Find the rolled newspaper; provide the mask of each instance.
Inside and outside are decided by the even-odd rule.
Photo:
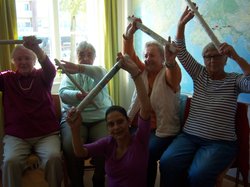
[[[150,36],[161,44],[165,46],[165,45],[169,46],[169,50],[172,52],[175,52],[176,50],[176,48],[168,41],[167,40],[156,33],[141,23],[140,22],[136,22],[136,27]],[[129,16],[128,19],[128,21],[132,22],[136,19],[134,18]]]
[[[188,5],[192,10],[194,13],[196,17],[199,21],[202,26],[210,38],[211,40],[214,44],[217,49],[219,49],[220,43],[213,31],[211,29],[203,18],[198,11],[194,5],[190,0],[186,0],[186,1]]]
[[[76,87],[84,94],[86,94],[86,93],[83,88],[79,85],[71,75],[71,74],[67,72],[63,65],[62,65],[58,59],[53,59],[55,60],[55,64],[60,68],[62,69],[62,70],[67,76]]]
[[[93,99],[106,85],[120,69],[121,67],[121,60],[117,62],[112,68],[100,81],[88,94],[80,103],[76,108],[78,111],[82,111]],[[125,60],[128,60],[129,58],[129,56],[124,54]]]
[[[23,44],[24,40],[0,40],[0,45],[3,44],[1,45],[10,44]],[[42,40],[41,39],[37,39],[36,41],[38,44],[42,43]]]
[[[71,75],[72,74],[68,73],[64,67],[58,59],[54,59],[55,63],[58,67],[62,69],[62,70],[67,76],[76,87],[80,90],[82,94],[87,95],[87,93],[75,80]],[[94,102],[92,103],[94,104],[96,108],[98,108],[97,104]]]

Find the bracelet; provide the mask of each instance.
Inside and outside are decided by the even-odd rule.
[[[165,62],[166,67],[170,69],[176,67],[176,63],[177,65],[176,61],[173,63],[171,63]]]
[[[131,74],[131,78],[134,80],[136,80],[136,78],[138,78],[141,74],[142,73],[140,69],[139,69],[137,73],[138,74],[136,74],[132,76]]]

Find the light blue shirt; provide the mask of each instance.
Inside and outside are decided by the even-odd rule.
[[[105,86],[96,96],[93,100],[93,102],[88,105],[81,113],[83,121],[88,123],[93,122],[99,121],[105,119],[105,113],[108,107],[112,105],[112,101],[109,95],[107,86]],[[90,92],[99,82],[106,74],[108,72],[104,68],[97,66],[81,64],[84,68],[84,72],[71,75],[74,80],[83,88],[86,93]],[[69,109],[73,106],[78,106],[81,100],[77,99],[76,94],[80,92],[79,90],[66,75],[64,75],[61,82],[59,90],[59,94],[61,98],[62,102],[62,106],[63,120],[65,120],[66,114]]]

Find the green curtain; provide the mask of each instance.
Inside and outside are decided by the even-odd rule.
[[[17,22],[16,13],[15,0],[0,0],[0,24],[1,22],[0,31],[0,40],[5,40],[16,39],[18,38],[17,29]],[[14,68],[14,66],[12,65],[10,56],[13,49],[15,45],[4,44],[0,44],[0,71],[8,70]]]
[[[104,0],[104,4],[105,10],[104,15],[105,13],[104,28],[104,53],[105,67],[109,70],[113,67],[116,62],[116,56],[118,52],[118,40],[117,19],[117,0]],[[118,105],[120,104],[119,79],[119,73],[117,73],[111,80],[109,83],[109,87],[110,95],[112,98],[114,102],[114,104]]]

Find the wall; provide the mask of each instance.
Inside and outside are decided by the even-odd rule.
[[[199,8],[198,10],[204,19],[213,31],[220,42],[226,42],[233,46],[240,56],[250,61],[250,11],[250,0],[229,0],[225,1],[215,0],[206,1],[200,0],[196,0],[195,2]],[[156,0],[153,4],[151,0],[133,0],[132,11],[134,15],[141,18],[144,25],[165,38],[169,36],[173,39],[175,38],[177,24],[179,19],[187,5],[186,1],[178,1],[166,0],[164,1]],[[190,21],[186,27],[186,31],[185,36],[187,48],[197,61],[203,64],[203,59],[201,53],[204,46],[211,41],[204,29],[196,18]],[[143,59],[143,54],[144,44],[146,41],[153,40],[151,37],[139,30],[135,34],[136,53]],[[182,74],[181,89],[182,92],[192,94],[193,92],[193,81],[181,65]],[[233,72],[242,73],[241,69],[237,63],[230,59],[229,59],[225,68],[226,72]],[[248,117],[250,121],[250,94],[242,94],[237,101],[249,104]]]

